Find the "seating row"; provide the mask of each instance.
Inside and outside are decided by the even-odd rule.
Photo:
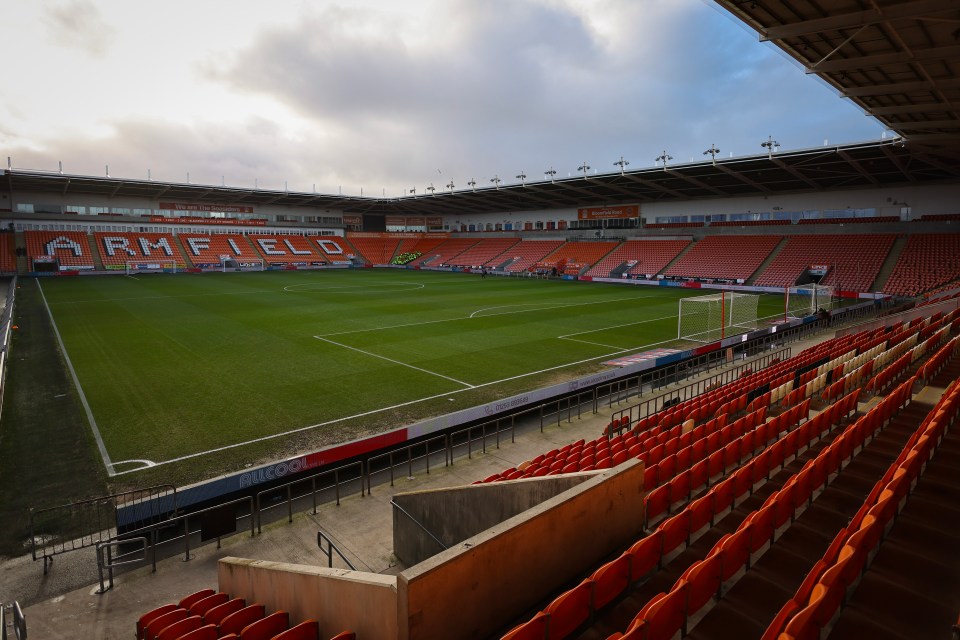
[[[317,620],[307,619],[291,627],[287,612],[279,611],[268,614],[262,604],[247,604],[243,598],[231,598],[228,594],[209,589],[204,589],[184,597],[179,602],[160,606],[142,615],[136,622],[136,640],[319,640],[320,629]],[[330,640],[355,640],[354,632],[341,632]]]
[[[764,638],[787,640],[805,640],[820,637],[822,629],[826,628],[856,585],[893,523],[898,513],[945,433],[955,420],[960,406],[960,381],[954,381],[915,431],[894,461],[875,485],[849,524],[838,532],[835,542],[815,565],[793,597],[788,600],[768,627]],[[918,376],[902,384],[899,389],[910,389]]]

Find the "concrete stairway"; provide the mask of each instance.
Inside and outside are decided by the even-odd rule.
[[[879,271],[877,276],[871,287],[871,291],[881,291],[884,286],[891,275],[896,264],[908,240],[908,236],[898,236]]]
[[[746,281],[746,285],[753,285],[755,281],[766,269],[770,265],[785,246],[789,240],[789,236],[783,238],[760,265],[754,273]]]

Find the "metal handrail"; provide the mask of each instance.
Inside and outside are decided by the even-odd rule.
[[[96,594],[102,594],[113,588],[113,567],[139,563],[146,558],[149,542],[147,538],[142,537],[126,538],[122,540],[115,539],[96,543],[96,555],[100,587]],[[142,557],[129,560],[113,560],[112,548],[131,543],[141,542]],[[109,586],[105,587],[103,571],[105,567],[108,571]],[[154,571],[156,565],[155,548],[153,548],[154,564]],[[106,550],[106,560],[104,560],[104,550]]]
[[[344,561],[351,570],[356,570],[356,568],[344,555],[328,536],[325,535],[322,531],[318,530],[317,535],[317,544],[322,553],[328,557],[328,568],[333,568],[332,553],[335,551],[340,558]],[[325,540],[327,544],[327,548],[325,550],[323,544]]]
[[[319,488],[320,492],[333,487],[335,494],[335,502],[339,506],[341,494],[339,489],[343,483],[360,480],[361,496],[365,495],[363,483],[363,460],[312,474],[308,477],[300,478],[284,484],[262,490],[256,493],[253,511],[255,515],[257,533],[262,532],[262,512],[279,505],[274,504],[263,506],[263,496],[282,491],[287,495],[284,502],[287,506],[288,516],[288,522],[293,522],[293,501],[310,495],[312,499],[312,514],[317,515],[317,479],[326,476],[333,475],[333,485]],[[310,481],[310,492],[294,496],[293,487]],[[356,467],[356,472],[348,481],[341,483],[340,474]]]
[[[440,546],[442,550],[446,550],[449,548],[441,541],[421,523],[393,500],[391,500],[391,505],[398,510],[421,529]]]

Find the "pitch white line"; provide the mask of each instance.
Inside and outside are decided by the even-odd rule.
[[[663,317],[610,326],[562,335],[557,337],[560,339],[572,339],[569,337],[580,335],[599,332],[611,329],[637,325],[651,322],[660,321],[676,317],[671,315]]]
[[[107,451],[91,409],[65,346],[40,282],[40,278],[36,278],[36,282],[49,317],[55,335],[64,359],[78,393],[79,398],[87,416],[90,425],[99,451],[109,476],[114,476],[115,472],[113,464]]]
[[[58,305],[111,302],[133,301],[140,300],[153,300],[172,299],[176,300],[184,298],[223,296],[241,295],[265,293],[275,293],[277,290],[250,290],[239,292],[221,292],[217,293],[211,292],[195,294],[188,294],[173,296],[169,295],[157,296],[141,296],[117,298],[94,298],[82,300],[78,300],[56,301],[51,304]]]
[[[400,291],[409,291],[427,288],[425,283],[403,282],[392,284],[377,284],[345,286],[326,286],[322,283],[317,282],[315,283],[304,283],[284,286],[282,290],[285,292],[295,293],[304,292],[318,292],[333,291],[339,293],[365,293],[371,290]],[[400,286],[407,287],[413,288],[400,288]]]
[[[636,300],[645,298],[651,296],[636,296],[627,298],[620,298],[590,302],[554,304],[549,302],[543,304],[552,306],[543,306],[533,309],[494,314],[485,317],[493,317],[510,313],[522,313],[526,312],[580,306],[587,306],[599,304],[605,304],[615,302]],[[529,304],[507,305],[502,305],[480,309],[470,314],[469,318],[473,318],[485,311],[494,309],[518,307],[527,307],[536,305],[541,303],[527,303]]]
[[[416,370],[438,377],[443,378],[467,387],[468,388],[475,388],[475,386],[448,376],[393,359],[354,347],[340,343],[318,336],[313,336],[314,338],[336,346],[355,351],[371,357],[377,358],[402,366]]]
[[[618,346],[611,345],[574,338],[563,338],[570,341],[574,341],[582,343],[614,349],[619,349]]]
[[[322,334],[314,337],[329,337],[401,328],[421,326],[474,319],[474,314],[484,310],[482,309],[469,316],[460,316],[452,318],[383,326]],[[600,304],[623,301],[643,299],[645,297],[633,297],[581,303],[554,304],[546,307],[490,314],[482,317],[486,318],[534,312],[558,308],[562,308]],[[512,307],[521,305],[508,305]],[[490,309],[504,307],[491,307]]]
[[[182,456],[163,461],[155,462],[153,466],[162,466],[196,458],[292,435],[315,429],[366,417],[437,399],[467,392],[472,389],[461,389],[453,391],[420,398],[401,403],[327,421],[253,439]],[[627,349],[621,349],[601,356],[563,364],[502,379],[479,384],[474,387],[479,389],[557,370],[572,366],[598,361],[630,351],[645,349],[676,342],[672,339],[664,341],[635,346]],[[115,472],[114,475],[123,475],[136,472],[140,469]]]

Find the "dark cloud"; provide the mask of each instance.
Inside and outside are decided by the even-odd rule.
[[[114,28],[107,24],[101,16],[97,7],[89,0],[72,0],[47,7],[44,9],[43,21],[52,40],[62,45],[77,49],[98,57],[105,55],[116,33]]]

